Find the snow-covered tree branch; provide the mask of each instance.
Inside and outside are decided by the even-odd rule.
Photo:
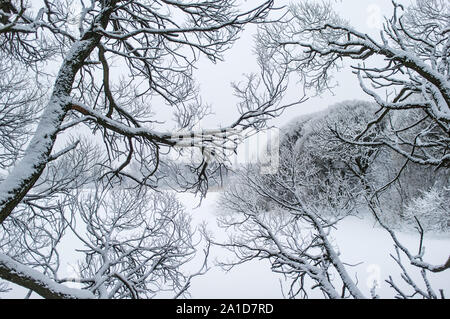
[[[234,259],[219,261],[226,270],[254,260],[268,260],[273,272],[282,274],[287,285],[285,296],[291,298],[309,298],[314,290],[320,290],[325,298],[379,298],[376,289],[380,282],[375,283],[368,294],[362,290],[350,263],[341,256],[341,251],[334,239],[335,230],[341,226],[342,220],[352,215],[368,218],[363,212],[370,212],[378,223],[391,237],[395,252],[391,256],[401,272],[402,284],[397,283],[392,273],[385,279],[397,298],[412,298],[417,296],[428,299],[445,298],[444,291],[435,289],[429,278],[429,273],[439,273],[449,270],[447,250],[442,252],[441,264],[433,264],[426,261],[424,238],[425,231],[419,220],[433,220],[448,225],[448,218],[442,214],[434,216],[437,212],[414,211],[413,215],[404,215],[402,222],[411,218],[418,231],[419,253],[414,252],[399,237],[392,222],[395,212],[387,212],[384,208],[392,210],[389,201],[399,199],[394,195],[381,194],[377,191],[377,185],[385,185],[390,178],[388,167],[395,164],[390,150],[356,145],[342,141],[333,133],[336,126],[350,135],[356,135],[364,130],[371,114],[367,110],[376,111],[374,103],[352,101],[341,103],[329,108],[326,112],[301,117],[286,127],[280,145],[280,167],[273,175],[261,174],[258,165],[247,167],[238,172],[223,195],[220,202],[224,212],[219,220],[219,225],[227,230],[229,238],[225,241],[210,240],[215,246],[225,248],[233,253]],[[384,129],[382,123],[377,123],[370,132],[376,134]],[[433,173],[434,182],[441,180],[448,184],[447,177]],[[404,173],[402,181],[421,171],[415,167],[411,173]],[[417,271],[421,274],[419,279],[410,274]],[[449,205],[442,201],[444,210]],[[405,187],[398,181],[400,188]]]
[[[106,183],[106,193],[114,186],[135,187],[145,194],[146,188],[157,189],[161,174],[156,174],[168,161],[167,154],[185,148],[197,148],[203,157],[202,163],[193,170],[198,179],[178,186],[206,195],[211,157],[223,150],[235,151],[243,129],[264,129],[265,122],[289,106],[280,103],[287,84],[286,72],[281,72],[276,83],[264,83],[260,99],[238,105],[239,117],[227,126],[196,131],[192,129],[209,111],[209,106],[202,102],[193,74],[197,62],[202,56],[214,62],[221,60],[224,52],[230,48],[246,25],[263,22],[273,6],[273,0],[259,1],[243,9],[240,2],[232,0],[194,1],[133,1],[123,0],[59,1],[43,0],[38,2],[2,0],[0,4],[0,49],[2,78],[0,82],[1,133],[0,178],[0,247],[5,259],[0,277],[21,284],[45,297],[52,296],[52,292],[38,290],[47,285],[47,279],[58,282],[59,262],[58,248],[65,233],[71,230],[92,250],[85,253],[92,258],[85,265],[84,290],[89,290],[97,297],[150,297],[160,289],[173,289],[174,294],[185,294],[191,276],[183,277],[179,269],[195,252],[194,246],[189,246],[188,220],[178,220],[172,206],[163,211],[158,226],[168,233],[173,222],[173,233],[157,234],[155,229],[144,229],[141,239],[164,236],[175,242],[141,247],[139,239],[123,242],[122,255],[114,262],[120,267],[111,272],[109,262],[96,257],[109,255],[116,245],[98,246],[103,236],[110,236],[116,229],[105,230],[103,215],[93,219],[81,217],[82,223],[86,223],[90,240],[96,237],[94,246],[72,225],[72,221],[57,213],[75,205],[72,209],[83,211],[83,205],[77,202],[81,189],[97,184],[99,179]],[[177,125],[173,130],[164,129],[158,112],[163,109],[171,109]],[[15,271],[15,262],[34,269],[22,278]],[[156,205],[172,202],[156,195],[148,200]],[[170,288],[160,287],[157,278],[171,284]],[[65,296],[56,282],[54,295]],[[123,216],[117,216],[112,225],[121,225]],[[128,242],[138,245],[138,249],[125,248]],[[37,271],[48,279],[32,278]],[[132,263],[136,269],[125,267],[125,260]],[[149,222],[141,215],[142,223]],[[177,246],[181,252],[171,251]]]
[[[334,87],[333,72],[342,68],[346,60],[351,61],[354,74],[358,77],[362,90],[370,96],[379,106],[379,110],[373,120],[368,123],[367,129],[355,136],[341,136],[347,141],[358,145],[375,146],[387,146],[402,155],[409,161],[422,165],[431,165],[437,167],[448,167],[450,158],[448,153],[450,128],[450,69],[448,59],[450,51],[449,24],[450,10],[447,1],[441,0],[426,1],[418,0],[408,8],[393,2],[393,15],[387,18],[378,37],[372,37],[351,27],[349,23],[340,18],[327,3],[307,2],[291,5],[290,14],[284,21],[261,27],[258,39],[272,50],[277,48],[279,58],[289,63],[292,71],[298,72],[305,82],[307,87],[318,93]],[[391,129],[367,142],[362,140],[371,126],[384,119],[389,119]],[[410,123],[400,120],[413,116]]]

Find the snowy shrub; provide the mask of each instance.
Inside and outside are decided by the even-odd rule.
[[[354,100],[356,101],[345,101],[331,106],[325,111],[299,117],[287,125],[283,130],[280,146],[280,169],[285,175],[294,174],[298,175],[297,180],[302,181],[298,188],[313,206],[325,215],[334,214],[338,210],[347,210],[359,202],[360,196],[366,192],[373,174],[371,165],[379,152],[373,148],[356,146],[346,143],[338,138],[333,130],[337,127],[347,136],[355,136],[363,130],[372,115],[376,110],[374,103]],[[374,134],[381,129],[376,125],[373,129]]]
[[[423,191],[421,195],[412,200],[405,208],[405,218],[409,224],[416,224],[415,217],[418,219],[424,230],[443,232],[447,232],[450,231],[450,188],[445,188],[441,189],[434,187],[427,191]]]
[[[396,152],[386,147],[373,147],[353,145],[340,139],[336,133],[350,140],[362,132],[377,110],[377,104],[356,100],[342,102],[331,106],[325,111],[302,116],[294,120],[284,127],[280,145],[280,174],[286,176],[292,174],[298,175],[297,180],[302,182],[297,188],[322,215],[333,215],[332,210],[366,207],[365,196],[373,194],[375,190],[382,190],[378,193],[379,203],[384,215],[379,216],[388,226],[399,226],[408,218],[408,208],[413,199],[422,198],[423,191],[431,189],[434,185],[438,188],[448,187],[450,174],[446,168],[437,169],[409,162],[405,163],[406,159]],[[380,122],[367,131],[363,139],[368,142],[388,132],[386,122]],[[412,121],[419,116],[413,109],[406,118],[394,117],[397,125],[410,126]],[[271,182],[269,177],[266,185],[276,188]]]

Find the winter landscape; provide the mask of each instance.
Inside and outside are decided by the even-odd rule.
[[[447,0],[327,0],[29,0],[0,0],[0,299],[162,299],[447,299],[450,295],[450,5]]]

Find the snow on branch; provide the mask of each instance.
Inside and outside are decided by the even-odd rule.
[[[16,261],[4,254],[0,252],[0,277],[5,280],[9,281],[23,287],[30,289],[45,298],[54,299],[91,299],[96,297],[93,294],[86,290],[70,288],[62,284],[57,283],[40,272],[35,270]]]
[[[377,38],[358,31],[340,18],[330,7],[308,1],[291,6],[289,16],[283,21],[270,25],[261,26],[258,38],[269,50],[277,50],[275,56],[283,65],[288,64],[291,71],[299,74],[305,83],[305,87],[317,93],[333,88],[336,84],[333,80],[333,73],[343,67],[345,59],[354,64],[352,69],[359,81],[362,90],[380,106],[382,116],[370,121],[364,131],[355,137],[345,137],[348,141],[358,145],[362,145],[361,139],[366,139],[365,145],[370,146],[382,145],[389,147],[413,162],[438,167],[449,167],[450,117],[450,71],[448,57],[450,50],[450,41],[448,29],[449,7],[446,1],[438,0],[428,1],[418,0],[407,8],[394,2],[392,16],[386,18],[382,30]],[[390,131],[367,140],[369,128],[384,119],[390,122]],[[412,109],[419,111],[422,122],[405,129],[403,123],[408,123]]]

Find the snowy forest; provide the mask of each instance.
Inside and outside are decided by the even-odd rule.
[[[0,298],[13,299],[291,298],[336,299],[444,299],[450,296],[450,5],[449,0],[373,0],[374,4],[351,0],[0,0]]]

